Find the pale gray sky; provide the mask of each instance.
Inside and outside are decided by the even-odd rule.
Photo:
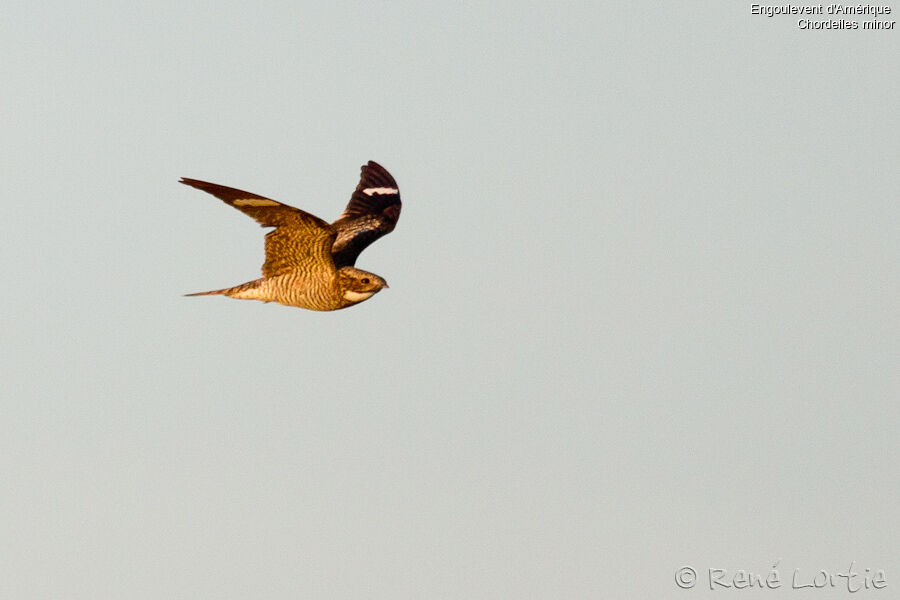
[[[0,326],[0,599],[310,598],[446,599],[720,597],[706,582],[709,568],[767,572],[778,559],[784,590],[742,590],[741,597],[846,598],[846,589],[790,590],[795,568],[806,583],[819,571],[885,570],[888,588],[867,594],[884,599],[900,590],[899,412],[900,184],[900,45],[897,31],[803,31],[792,16],[753,16],[750,3],[442,3],[158,2],[151,4],[13,2],[0,21],[3,217],[0,263],[6,282]],[[328,314],[224,298],[183,298],[184,293],[238,284],[259,276],[264,233],[251,219],[176,181],[183,175],[251,190],[331,219],[338,216],[369,159],[387,166],[399,182],[405,205],[397,230],[365,251],[357,265],[386,277],[392,288],[351,309]],[[674,575],[684,565],[698,570],[697,588],[679,590]]]

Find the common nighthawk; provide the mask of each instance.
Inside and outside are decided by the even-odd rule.
[[[209,193],[253,218],[263,226],[276,228],[265,236],[265,262],[262,267],[263,277],[234,287],[192,294],[187,296],[223,295],[239,299],[252,299],[321,311],[337,310],[362,302],[389,285],[379,276],[354,267],[360,253],[374,241],[393,230],[399,218],[401,203],[398,187],[393,177],[380,164],[370,161],[362,167],[360,181],[344,211],[334,223],[330,224],[304,211],[252,193],[194,179],[182,178],[180,182]]]

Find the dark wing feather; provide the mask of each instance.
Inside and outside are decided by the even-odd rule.
[[[369,161],[367,165],[361,167],[360,181],[342,215],[332,225],[337,231],[337,236],[332,252],[337,268],[354,265],[360,253],[373,242],[394,229],[399,218],[401,207],[399,190],[396,182],[387,170],[373,161]]]
[[[333,274],[335,270],[331,252],[336,234],[335,229],[326,222],[304,211],[252,193],[216,184],[182,177],[181,182],[209,193],[251,217],[265,227],[276,227],[267,234],[265,243],[266,260],[262,268],[263,276],[268,277],[299,271],[305,274],[328,272]]]

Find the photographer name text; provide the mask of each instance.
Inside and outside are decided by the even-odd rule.
[[[759,588],[764,589],[778,589],[786,586],[792,589],[812,589],[835,588],[845,589],[851,593],[867,590],[879,590],[888,587],[884,570],[865,568],[861,569],[856,566],[856,561],[851,561],[847,571],[831,571],[824,569],[806,572],[799,568],[794,568],[787,581],[779,568],[780,561],[776,561],[768,571],[760,573],[742,569],[732,570],[711,567],[706,570],[706,582],[710,590]],[[684,590],[698,586],[698,570],[688,564],[676,570],[675,575],[676,585]]]

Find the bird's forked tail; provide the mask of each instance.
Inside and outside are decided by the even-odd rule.
[[[197,296],[220,295],[229,295],[230,288],[225,289],[216,290],[201,292],[184,294],[184,296],[189,297]]]
[[[190,297],[197,296],[223,295],[235,298],[257,299],[257,294],[252,293],[260,286],[261,279],[252,281],[233,287],[215,290],[186,294],[184,295]]]

